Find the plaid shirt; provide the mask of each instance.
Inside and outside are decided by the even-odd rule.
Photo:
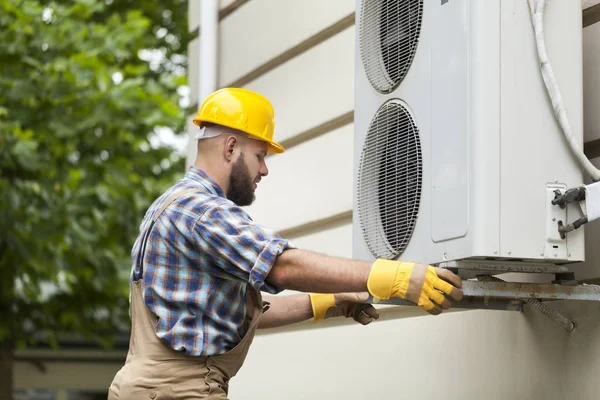
[[[245,211],[226,198],[222,189],[200,169],[192,166],[184,176],[152,204],[141,223],[139,235],[132,250],[132,278],[139,276],[141,256],[143,260],[144,300],[151,312],[159,318],[155,333],[174,349],[192,355],[204,356],[221,354],[233,348],[244,337],[246,326],[246,298],[249,284],[259,290],[275,294],[282,290],[268,284],[265,280],[277,256],[292,245],[273,232],[253,222]],[[148,237],[144,254],[141,254],[144,234],[151,223],[152,217],[164,200],[174,193],[188,188],[197,188],[199,192],[186,194],[174,201],[157,220]]]

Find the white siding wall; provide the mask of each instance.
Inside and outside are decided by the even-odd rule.
[[[600,383],[591,375],[599,366],[600,343],[594,334],[600,326],[594,317],[600,310],[597,304],[558,302],[552,304],[582,323],[574,333],[568,334],[543,316],[533,312],[454,311],[434,318],[413,307],[382,307],[382,318],[366,328],[343,321],[329,321],[316,326],[309,321],[290,328],[259,332],[245,366],[232,382],[231,397],[238,399],[368,398],[469,399],[531,399],[596,398]],[[309,135],[302,135],[353,111],[354,26],[335,32],[317,45],[308,45],[296,55],[298,44],[310,44],[311,40],[352,13],[355,1],[324,2],[315,0],[250,0],[221,21],[220,86],[236,82],[262,93],[271,99],[275,107],[277,140],[293,144],[286,153],[269,157],[270,175],[261,182],[256,201],[248,210],[255,219],[273,229],[290,233],[292,241],[300,247],[343,257],[351,257],[352,165],[352,121]],[[586,141],[600,138],[600,122],[595,111],[600,104],[598,79],[600,31],[597,24],[585,28]],[[585,6],[592,6],[599,2],[585,0]],[[281,64],[273,65],[276,59],[285,60]]]
[[[352,225],[350,221],[341,225],[333,226],[327,228],[319,231],[307,234],[297,238],[292,238],[293,244],[300,248],[310,249],[317,252],[339,257],[352,258],[351,246],[349,245],[352,241]]]
[[[298,145],[281,154],[268,158],[267,164],[270,169],[269,175],[260,182],[257,191],[257,199],[248,211],[256,221],[278,231],[292,228],[300,224],[322,219],[352,209],[352,144],[353,125],[347,125],[309,141]]]
[[[249,83],[245,87],[260,92],[269,98],[275,108],[277,137],[279,141],[284,141],[344,114],[354,110],[354,67],[354,27],[345,30]]]
[[[354,0],[336,0],[333,7],[331,2],[319,0],[292,1],[288,0],[252,0],[222,21],[220,30],[221,38],[221,58],[219,68],[219,79],[222,86],[228,85],[313,35],[353,12],[354,6]]]
[[[435,318],[421,317],[403,318],[402,310],[387,309],[377,321],[366,327],[353,324],[329,323],[317,329],[308,324],[303,324],[303,329],[261,335],[255,340],[246,364],[231,384],[231,399],[339,399],[352,400],[375,399],[433,399],[456,400],[476,399],[497,400],[561,400],[569,398],[563,395],[560,377],[565,375],[563,365],[565,354],[554,346],[567,335],[541,315],[506,312],[474,311],[446,314]]]

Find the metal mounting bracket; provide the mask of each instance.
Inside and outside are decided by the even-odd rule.
[[[461,276],[470,274],[474,276],[486,272],[499,274],[507,272],[528,273],[536,273],[557,274],[570,272],[565,265],[558,265],[550,263],[530,262],[522,262],[495,260],[470,260],[461,260],[444,262],[438,265],[439,267],[454,270],[459,272]]]
[[[454,308],[467,309],[485,309],[515,311],[521,311],[524,302],[562,326],[568,331],[574,330],[575,323],[548,306],[541,300],[567,300],[590,301],[600,301],[600,286],[596,285],[568,283],[570,284],[506,282],[492,276],[480,276],[481,281],[466,280],[461,283],[464,296],[462,300],[454,304]],[[400,299],[387,299],[375,303],[380,304],[407,305],[413,306],[416,304]],[[373,297],[366,302],[373,303]]]
[[[581,284],[573,285],[565,285],[550,283],[528,283],[496,281],[489,282],[481,281],[463,281],[463,289],[465,296],[516,299],[530,298],[542,300],[570,300],[593,301],[600,301],[600,286],[596,285]]]

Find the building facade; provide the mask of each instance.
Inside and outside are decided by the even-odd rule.
[[[600,366],[599,304],[580,302],[557,302],[552,305],[579,324],[571,334],[542,315],[527,308],[522,312],[471,310],[453,310],[435,318],[414,307],[380,306],[381,318],[365,327],[346,320],[326,321],[316,325],[309,321],[287,328],[259,331],[240,374],[231,381],[231,399],[360,399],[371,398],[458,399],[595,399],[600,388],[595,372]],[[268,97],[274,105],[276,124],[275,139],[286,147],[286,153],[267,157],[270,175],[260,183],[256,202],[247,209],[255,220],[281,233],[299,247],[342,257],[352,258],[353,126],[354,98],[355,0],[221,0],[219,18],[218,87],[235,86],[253,89]],[[96,393],[100,399],[125,358],[126,348],[106,352],[74,346],[59,352],[35,348],[18,354],[15,368],[16,388],[24,398],[28,390],[51,390],[53,399],[74,399],[74,392]],[[584,49],[585,127],[586,154],[600,167],[600,74],[600,1],[582,0]],[[191,100],[199,98],[199,38],[188,47]],[[200,0],[189,0],[189,31],[200,33]],[[189,164],[195,155],[193,115],[189,115]],[[586,227],[589,237],[600,237],[600,229]]]
[[[231,398],[238,399],[362,399],[367,398],[464,399],[536,399],[595,398],[599,387],[593,373],[597,366],[600,343],[593,334],[600,326],[595,320],[600,304],[561,301],[553,306],[579,322],[577,330],[569,334],[554,322],[528,308],[523,313],[503,311],[456,310],[434,318],[412,307],[381,307],[381,319],[365,327],[346,321],[327,321],[318,325],[307,322],[291,328],[259,332],[244,366],[231,385]],[[252,0],[248,1],[222,1],[219,31],[218,87],[239,86],[258,91],[270,99],[275,107],[276,139],[286,145],[286,153],[268,158],[269,176],[261,182],[256,202],[247,209],[255,220],[276,230],[300,247],[337,256],[352,258],[353,127],[355,32],[355,0],[320,1],[316,0]],[[586,151],[591,158],[600,156],[594,141],[600,139],[600,123],[596,122],[600,76],[600,25],[597,21],[598,1],[584,1],[582,5],[585,75],[585,131]],[[198,82],[197,56],[198,42],[190,44],[190,84]],[[190,2],[190,30],[196,30],[199,24],[199,2]],[[192,87],[192,98],[196,98],[198,88]]]

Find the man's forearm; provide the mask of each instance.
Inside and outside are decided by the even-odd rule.
[[[309,296],[308,294],[298,294],[300,295],[282,296],[269,296],[263,295],[263,300],[270,302],[270,307],[262,316],[259,324],[258,329],[264,329],[280,327],[304,321],[313,317],[313,313]]]
[[[350,292],[367,292],[367,281],[371,267],[371,263],[328,256],[305,250],[291,249],[283,252],[277,259],[271,271],[267,277],[267,281],[281,288],[307,292],[331,293]]]

